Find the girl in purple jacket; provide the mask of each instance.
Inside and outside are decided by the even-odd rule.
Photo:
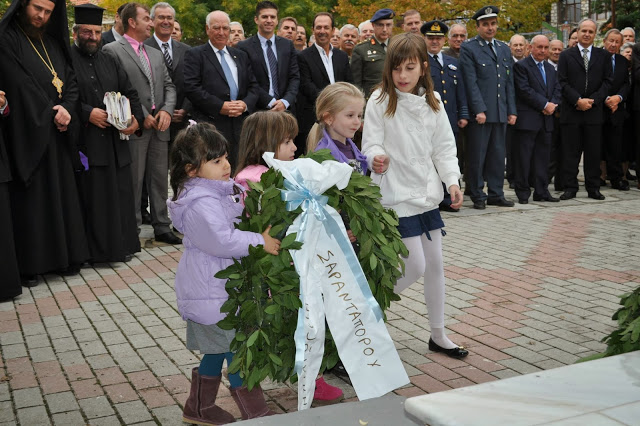
[[[233,260],[247,255],[249,246],[262,245],[266,252],[277,255],[281,242],[269,236],[269,227],[261,234],[236,230],[234,224],[242,211],[240,196],[243,191],[230,177],[231,167],[227,159],[228,143],[210,124],[192,124],[177,136],[171,152],[171,185],[174,195],[167,203],[175,226],[184,236],[183,242],[185,249],[178,266],[175,281],[178,308],[181,315],[187,322],[186,348],[204,353],[200,366],[193,369],[191,391],[184,408],[183,418],[186,423],[213,424],[224,424],[236,421],[234,416],[214,404],[221,381],[221,371],[224,359],[229,365],[234,357],[229,345],[236,333],[220,329],[216,324],[226,316],[219,310],[228,297],[225,287],[226,280],[215,278],[215,274],[232,264]],[[274,414],[268,409],[261,389],[257,385],[251,392],[243,385],[241,377],[237,374],[229,374],[231,393],[244,419]]]

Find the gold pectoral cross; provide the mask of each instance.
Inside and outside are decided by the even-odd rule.
[[[63,83],[61,79],[57,76],[57,73],[53,72],[54,77],[52,81],[53,86],[55,87],[58,93],[58,96],[61,100],[62,98],[62,91]]]

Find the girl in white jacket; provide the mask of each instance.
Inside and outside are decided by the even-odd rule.
[[[368,160],[372,178],[381,188],[383,206],[395,209],[400,219],[398,229],[410,253],[405,262],[405,274],[396,284],[396,293],[400,293],[424,274],[424,291],[431,331],[429,349],[456,358],[467,356],[468,351],[448,340],[444,330],[445,281],[442,254],[442,237],[445,233],[438,207],[443,198],[442,181],[446,184],[452,199],[452,207],[460,208],[463,197],[457,182],[460,177],[454,135],[439,95],[434,90],[428,67],[428,55],[424,39],[414,34],[406,33],[394,36],[387,50],[382,82],[372,94],[366,107],[362,149]]]

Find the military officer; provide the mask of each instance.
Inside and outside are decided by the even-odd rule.
[[[513,62],[510,49],[505,43],[496,40],[498,8],[494,6],[484,6],[472,17],[477,23],[478,36],[461,45],[460,56],[460,67],[464,82],[471,121],[469,125],[467,167],[468,176],[466,179],[475,209],[484,209],[486,204],[507,207],[515,206],[513,201],[505,199],[503,190],[505,161],[505,133],[507,124],[514,125],[517,117],[513,76],[512,71]],[[485,177],[488,185],[488,197],[483,190]]]
[[[379,9],[370,20],[373,25],[374,31],[374,36],[370,39],[361,43],[354,48],[351,60],[351,69],[355,85],[362,89],[367,100],[373,88],[382,80],[382,74],[388,43],[392,33],[394,12],[390,9]]]
[[[429,55],[429,64],[431,76],[434,84],[434,91],[439,93],[443,103],[453,131],[457,138],[459,130],[465,127],[468,123],[469,115],[464,87],[459,68],[458,60],[442,54],[442,50],[448,28],[442,21],[434,20],[421,25],[420,31],[424,35]],[[451,207],[451,199],[445,188],[444,198],[440,205],[440,210],[456,212],[459,210]]]

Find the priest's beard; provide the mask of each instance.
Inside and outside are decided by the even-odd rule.
[[[87,39],[83,39],[78,36],[76,42],[77,45],[81,52],[88,55],[93,55],[98,51],[100,47],[100,43],[95,40]]]
[[[29,37],[33,39],[40,39],[45,33],[50,21],[48,21],[39,28],[32,25],[24,11],[17,14],[17,21],[19,25],[22,29],[27,35]]]

